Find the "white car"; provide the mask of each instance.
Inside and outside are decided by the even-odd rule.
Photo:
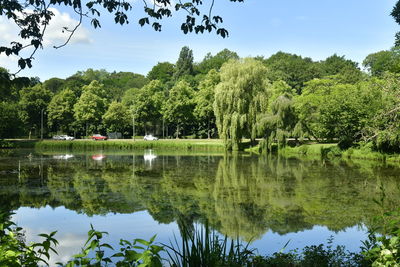
[[[152,135],[145,135],[143,139],[147,141],[151,141],[158,140],[158,138]]]
[[[60,135],[58,140],[70,140],[68,141],[73,140],[75,139],[75,138],[71,136],[65,135]]]

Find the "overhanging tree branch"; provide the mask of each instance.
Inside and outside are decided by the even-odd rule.
[[[16,41],[11,42],[9,46],[0,46],[0,55],[4,54],[8,56],[14,55],[19,57],[18,64],[19,70],[16,74],[26,67],[32,68],[32,61],[36,52],[39,48],[43,48],[43,42],[47,27],[54,15],[49,9],[49,7],[58,5],[72,8],[75,12],[79,14],[79,21],[72,31],[65,27],[62,28],[70,33],[65,43],[53,47],[57,49],[63,47],[69,43],[73,37],[76,31],[82,24],[85,17],[91,19],[91,25],[95,28],[101,27],[99,18],[101,15],[101,10],[113,14],[115,23],[123,25],[129,23],[128,16],[126,12],[132,10],[132,4],[124,0],[92,0],[83,5],[81,0],[74,0],[70,1],[60,0],[43,0],[29,0],[26,2],[23,0],[0,0],[0,15],[6,16],[9,21],[13,21],[19,28],[19,35],[23,40],[27,40],[28,44],[24,45],[20,42]],[[218,35],[224,38],[228,36],[228,31],[218,25],[223,22],[221,16],[212,16],[215,0],[212,1],[205,15],[200,11],[200,7],[204,5],[202,0],[181,0],[172,8],[170,0],[153,0],[153,4],[150,8],[146,1],[143,0],[143,5],[146,16],[138,20],[140,27],[149,24],[156,31],[161,31],[162,26],[160,21],[173,15],[173,8],[177,14],[181,9],[188,14],[185,20],[181,25],[181,29],[184,34],[195,32],[197,34],[207,32],[214,32]],[[30,47],[34,47],[32,53],[26,58],[22,57],[19,53]],[[244,0],[226,0],[230,2],[244,2]]]

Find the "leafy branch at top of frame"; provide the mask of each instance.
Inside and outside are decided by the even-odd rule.
[[[84,19],[90,20],[90,24],[96,29],[101,27],[100,17],[103,11],[113,14],[115,23],[122,25],[129,24],[128,12],[134,9],[133,5],[130,1],[120,0],[94,0],[84,3],[80,0],[28,0],[24,2],[13,0],[0,0],[0,16],[5,16],[9,21],[13,21],[19,28],[19,36],[23,41],[13,41],[7,46],[0,46],[0,55],[14,56],[18,57],[18,64],[19,70],[16,74],[23,69],[32,67],[32,62],[38,49],[42,49],[47,27],[55,14],[50,9],[51,7],[62,6],[71,8],[79,17],[77,24],[71,29],[64,27],[61,30],[68,33],[65,42],[59,45],[53,46],[55,48],[60,48],[68,44],[77,30],[81,26]],[[213,11],[215,0],[212,0],[206,12],[202,12],[201,8],[206,5],[202,0],[193,0],[187,1],[177,0],[174,6],[171,0],[152,0],[150,5],[148,0],[143,0],[143,5],[145,16],[137,20],[140,26],[150,25],[156,31],[162,31],[162,26],[161,21],[166,18],[172,17],[174,12],[178,13],[183,12],[187,14],[180,28],[184,34],[193,33],[199,34],[207,32],[214,32],[225,39],[229,34],[227,30],[219,25],[224,22],[220,15],[213,15]],[[27,55],[22,55],[22,51],[28,48],[32,48],[32,52]],[[244,0],[228,0],[231,2],[244,2]]]

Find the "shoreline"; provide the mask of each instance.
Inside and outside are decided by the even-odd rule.
[[[113,151],[130,151],[140,149],[158,149],[162,151],[168,150],[173,151],[187,151],[210,152],[225,152],[225,147],[222,139],[162,139],[155,141],[145,141],[141,139],[131,140],[133,139],[115,139],[104,141],[95,141],[88,139],[81,139],[70,141],[48,140],[37,140],[15,139],[13,140],[4,140],[3,144],[0,148],[6,149],[21,148],[36,149],[40,151],[56,151],[60,150],[79,151],[92,151],[96,150]],[[273,153],[286,157],[295,157],[299,158],[308,157],[327,159],[336,159],[340,158],[345,159],[364,160],[368,160],[386,162],[400,162],[400,154],[392,154],[373,151],[370,147],[366,146],[357,148],[353,147],[346,150],[341,150],[336,143],[328,143],[324,144],[316,143],[311,144],[305,144],[294,147],[287,146],[283,148],[277,149]],[[259,145],[249,147],[243,144],[241,152],[245,152],[255,154],[261,154]]]

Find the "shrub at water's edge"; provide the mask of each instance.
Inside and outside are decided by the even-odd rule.
[[[337,144],[308,144],[294,147],[289,146],[279,149],[278,154],[287,157],[311,157],[329,159],[335,158],[354,159],[371,160],[391,162],[400,162],[400,154],[393,154],[383,153],[373,150],[370,144],[361,145],[357,147],[352,147],[348,149],[344,150],[340,149]]]

